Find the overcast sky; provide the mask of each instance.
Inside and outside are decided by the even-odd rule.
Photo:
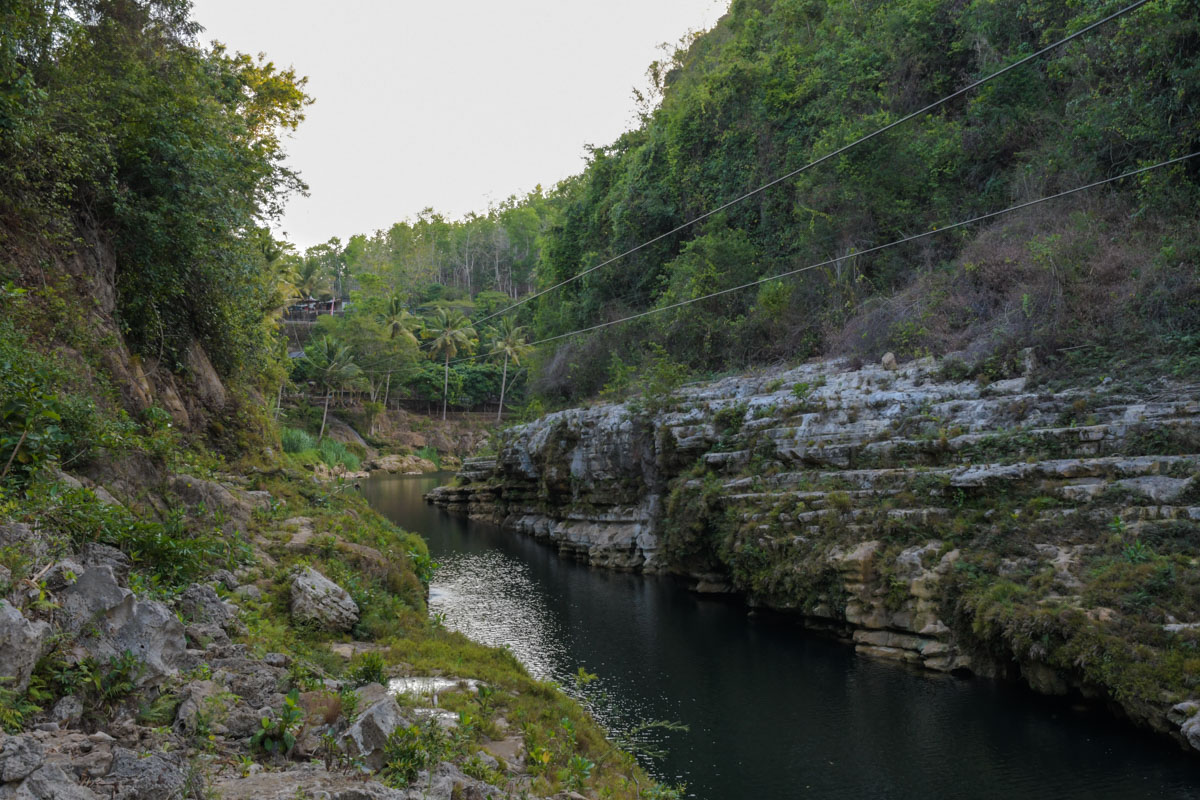
[[[727,0],[423,0],[194,0],[194,18],[206,28],[202,41],[217,40],[243,52],[263,52],[278,65],[291,65],[309,78],[308,93],[317,99],[288,145],[290,163],[310,185],[311,197],[293,197],[279,229],[301,248],[329,239],[385,228],[430,206],[454,218],[541,185],[548,187],[583,168],[584,144],[606,145],[634,124],[633,88],[646,86],[645,72],[663,42],[676,42],[689,30],[710,28],[728,6]]]

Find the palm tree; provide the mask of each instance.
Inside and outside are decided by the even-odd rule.
[[[361,373],[359,367],[355,364],[349,347],[341,345],[329,337],[321,337],[306,350],[305,358],[308,375],[326,392],[324,408],[318,442],[321,441],[326,424],[329,404],[334,390],[340,391],[353,382]]]
[[[504,317],[500,322],[495,333],[490,353],[498,360],[502,355],[504,366],[502,376],[502,384],[499,407],[497,417],[497,424],[501,421],[506,388],[508,363],[510,359],[515,365],[520,365],[520,359],[533,350],[527,341],[525,326],[518,326],[512,317]]]
[[[296,270],[293,285],[297,295],[302,299],[320,299],[324,296],[331,296],[331,290],[328,276],[324,272],[322,265],[318,260],[311,258],[303,258]]]
[[[390,332],[389,338],[395,340],[399,336],[417,345],[417,338],[414,331],[420,327],[420,319],[409,313],[402,298],[399,294],[395,294],[390,297],[386,306],[380,316],[380,321]]]
[[[433,325],[427,328],[427,333],[433,337],[430,354],[431,358],[441,355],[444,361],[444,389],[442,419],[446,419],[448,396],[448,372],[449,360],[461,351],[468,353],[477,333],[468,320],[460,311],[454,310],[439,309]]]
[[[404,342],[408,342],[415,346],[419,344],[416,331],[420,329],[422,323],[419,318],[409,313],[401,296],[398,292],[390,297],[387,304],[379,316],[379,320],[389,332],[389,339],[395,341],[398,337]],[[383,403],[386,409],[390,388],[390,380],[392,373],[389,368],[386,378],[385,391]]]

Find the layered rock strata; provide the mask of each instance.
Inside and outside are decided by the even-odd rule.
[[[652,407],[643,399],[558,412],[509,431],[495,460],[468,460],[454,485],[432,491],[429,501],[547,542],[565,555],[609,568],[686,575],[700,591],[740,591],[750,604],[778,609],[850,638],[859,652],[939,670],[1018,675],[1041,692],[1077,691],[1115,701],[1125,713],[1185,739],[1166,711],[1187,700],[1182,677],[1155,699],[1132,701],[1117,681],[1065,666],[1067,653],[1027,642],[1014,631],[1040,613],[1059,614],[1054,633],[1070,641],[1076,626],[1121,640],[1142,614],[1152,615],[1151,645],[1169,650],[1200,631],[1193,607],[1166,591],[1154,596],[1152,569],[1181,585],[1192,586],[1200,527],[1200,388],[1162,383],[1135,391],[1102,385],[1057,392],[1038,387],[1032,374],[993,382],[948,379],[957,365],[925,359],[892,369],[824,362],[785,371],[686,387]],[[1119,608],[1107,582],[1142,580]],[[992,606],[1000,592],[1012,592],[1020,602]],[[995,630],[980,623],[996,616]]]

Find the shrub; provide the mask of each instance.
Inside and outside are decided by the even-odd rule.
[[[365,652],[359,656],[349,672],[349,678],[357,688],[371,683],[386,684],[387,680],[384,660],[381,654],[377,652]]]
[[[316,449],[316,442],[312,436],[303,430],[294,428],[284,428],[281,432],[281,440],[284,452],[291,453],[300,453],[311,450]]]
[[[330,439],[323,439],[317,449],[322,461],[331,468],[342,466],[351,471],[357,471],[361,464],[359,457],[349,451],[343,443]]]
[[[440,470],[441,466],[441,460],[440,453],[432,446],[426,445],[416,451],[416,455],[420,458],[430,461],[436,465]]]

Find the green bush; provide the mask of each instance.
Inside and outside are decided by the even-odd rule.
[[[382,655],[378,652],[369,651],[363,653],[356,658],[347,675],[357,688],[373,683],[387,684],[387,677],[385,663]]]
[[[128,554],[136,567],[144,571],[152,585],[173,586],[184,585],[217,568],[234,568],[251,557],[250,546],[240,534],[224,535],[219,529],[197,530],[187,528],[183,511],[179,509],[160,522],[140,519],[123,506],[108,505],[99,501],[90,489],[65,489],[59,484],[35,485],[28,492],[28,510],[43,522],[68,535],[76,547],[90,541],[111,545]]]
[[[320,458],[326,465],[332,468],[342,466],[351,471],[357,471],[361,464],[359,457],[349,451],[343,443],[330,439],[323,439],[317,448]]]
[[[314,438],[303,430],[294,428],[284,428],[281,432],[281,440],[284,452],[294,454],[316,449],[316,442]]]
[[[430,461],[436,465],[440,470],[441,466],[441,460],[440,453],[432,446],[427,445],[418,449],[415,454],[420,458]]]

